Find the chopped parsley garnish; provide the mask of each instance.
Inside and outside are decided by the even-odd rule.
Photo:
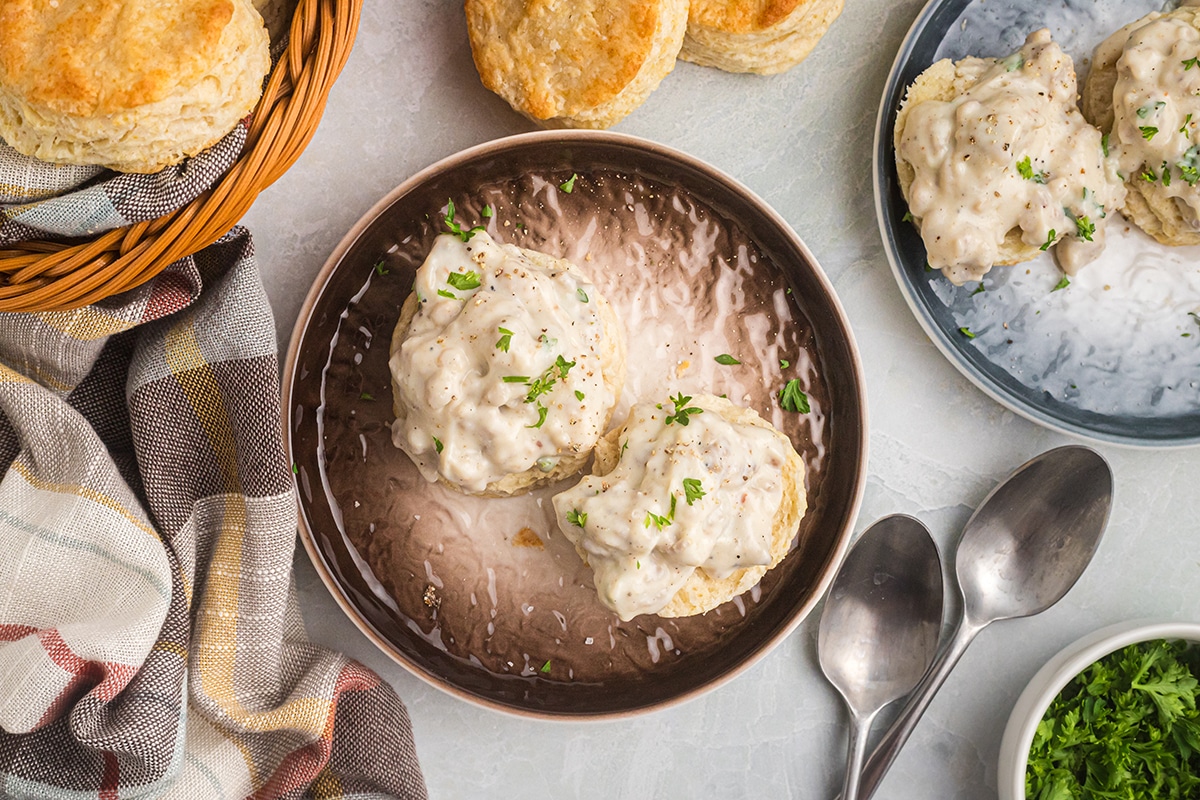
[[[1102,150],[1104,156],[1107,157],[1109,156],[1109,133],[1102,134],[1101,142]]]
[[[588,303],[589,299],[587,294],[582,287],[578,288],[576,293],[581,302]]]
[[[373,268],[377,275],[381,276],[389,274],[389,270],[384,267],[385,261],[382,259],[376,263]]]
[[[577,176],[574,172],[569,179],[559,185],[559,188],[566,193],[570,193],[573,191]]]
[[[574,394],[575,394],[577,400],[582,401],[585,399],[585,393],[579,390],[575,390]]]
[[[690,407],[686,405],[692,400],[692,396],[684,396],[680,391],[675,398],[669,398],[675,408],[673,414],[669,415],[665,418],[665,424],[669,425],[677,421],[682,426],[687,426],[689,423],[689,415],[703,413],[703,409],[696,407]]]
[[[495,347],[504,352],[509,352],[513,331],[507,329],[503,327],[498,327],[498,331],[501,335],[500,339],[496,342]]]
[[[551,661],[547,660],[540,669],[540,673],[547,674],[551,671]]]
[[[1093,235],[1095,231],[1095,226],[1085,214],[1075,218],[1075,222],[1078,235],[1086,241],[1093,241]]]
[[[1161,168],[1161,176],[1164,187],[1169,187],[1171,182],[1171,177],[1169,165],[1166,161],[1163,161]]]
[[[1192,119],[1193,115],[1192,113],[1188,113],[1185,118],[1183,125],[1180,127],[1179,132],[1183,134],[1187,135],[1187,129]]]
[[[1178,165],[1183,178],[1190,186],[1194,186],[1200,178],[1200,171],[1195,166],[1187,165]]]
[[[915,219],[910,211],[906,211],[902,217],[902,222],[911,222]]]
[[[534,423],[524,427],[528,428],[540,429],[545,422],[548,411],[546,407],[540,403],[537,404],[538,420]]]
[[[1050,229],[1045,242],[1039,249],[1042,251],[1046,251],[1049,247],[1053,245],[1057,237],[1057,233],[1055,229]]]
[[[676,496],[672,494],[670,500],[670,504],[668,514],[664,516],[648,512],[644,522],[644,527],[649,528],[652,523],[659,531],[672,524],[677,503]]]
[[[784,359],[780,359],[779,363],[781,369],[786,369],[790,366],[790,362]]]
[[[567,510],[566,518],[569,523],[577,527],[581,528],[585,527],[588,515],[586,512],[581,512],[577,509]]]
[[[779,393],[781,406],[785,410],[798,413],[807,413],[811,410],[808,396],[800,387],[800,381],[796,379],[790,379]]]
[[[705,496],[706,492],[702,489],[702,485],[699,479],[687,478],[682,480],[687,505],[691,506],[695,501]]]
[[[1192,67],[1200,65],[1200,57],[1195,57],[1188,59],[1181,62],[1184,66],[1186,71],[1190,70]]]
[[[1017,165],[1018,173],[1024,178],[1039,184],[1045,184],[1047,176],[1045,172],[1034,172],[1031,164],[1031,160],[1029,156],[1025,156]]]
[[[481,214],[484,218],[492,218],[494,215],[494,209],[492,205],[488,204],[482,209]]]
[[[960,327],[958,331],[969,339],[973,339],[976,338],[976,334],[971,331],[968,327]]]
[[[465,242],[469,241],[475,233],[484,230],[483,226],[478,226],[468,229],[464,229],[455,219],[455,207],[452,199],[449,199],[446,213],[443,219],[450,232]]]
[[[368,401],[373,401],[374,399],[373,395],[366,392],[360,393],[360,399]]]
[[[717,363],[723,365],[739,365],[742,363],[733,356],[728,354],[721,354],[713,358]]]
[[[449,291],[442,289],[437,290],[437,295],[451,299],[458,299],[456,295]]]
[[[528,376],[504,376],[502,379],[503,382],[508,383],[528,383],[530,380]]]
[[[293,474],[298,474],[299,470],[298,464],[294,462],[293,462],[291,466],[291,467]]]
[[[462,291],[478,288],[481,286],[478,273],[471,271],[464,272],[453,272],[448,275],[447,282],[452,288]]]
[[[1070,285],[1070,281],[1068,276],[1064,274],[1058,283],[1053,287],[1052,292],[1061,290],[1066,288]]]
[[[432,437],[435,448],[436,453],[441,454],[443,450],[443,443],[436,437]]]
[[[1158,132],[1158,128],[1153,126],[1140,126],[1139,129],[1143,138],[1147,141],[1151,141]]]
[[[970,296],[976,295],[985,291],[984,283],[981,281],[979,285],[976,289],[972,291]]]
[[[1152,183],[1158,181],[1158,176],[1153,169],[1147,168],[1141,172],[1140,177],[1144,180]]]
[[[1200,316],[1195,312],[1188,312],[1188,315],[1195,321],[1197,325],[1200,325]]]

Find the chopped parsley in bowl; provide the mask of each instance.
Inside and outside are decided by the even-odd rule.
[[[1197,702],[1200,691],[1200,624],[1134,621],[1105,628],[1067,647],[1038,672],[1020,697],[1006,727],[1000,751],[999,790],[1000,800],[1082,800],[1094,798],[1186,798],[1200,796],[1200,711]]]

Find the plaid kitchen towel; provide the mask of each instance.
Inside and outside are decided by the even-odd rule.
[[[391,688],[364,667],[306,641],[290,573],[297,524],[292,477],[282,446],[274,327],[247,231],[236,229],[206,250],[172,265],[147,284],[109,301],[70,312],[0,315],[0,798],[425,798],[406,710]],[[0,149],[0,182],[16,204],[0,205],[0,239],[91,232],[184,202],[191,188],[215,177],[201,158],[160,176],[115,176],[80,170],[56,178]]]

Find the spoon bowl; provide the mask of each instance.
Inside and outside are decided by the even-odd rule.
[[[997,620],[1030,616],[1048,609],[1071,589],[1092,559],[1106,525],[1112,501],[1113,477],[1106,460],[1092,449],[1074,444],[1047,451],[1017,469],[988,495],[965,525],[956,554],[956,578],[962,602],[962,617],[948,643],[867,760],[861,776],[860,798],[870,798],[936,693],[973,638],[986,626]]]
[[[937,650],[943,610],[943,579],[938,551],[924,525],[910,516],[894,515],[879,520],[860,536],[838,572],[825,603],[819,627],[818,654],[822,670],[841,694],[851,715],[850,748],[843,796],[849,800],[857,796],[857,784],[871,723],[881,709],[910,692],[927,670]]]

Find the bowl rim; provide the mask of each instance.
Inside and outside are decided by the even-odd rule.
[[[1200,623],[1156,618],[1140,618],[1116,623],[1097,630],[1071,643],[1056,654],[1034,675],[1018,698],[1010,715],[1002,737],[998,761],[998,792],[1000,800],[1025,800],[1025,776],[1029,750],[1037,727],[1050,704],[1068,683],[1094,662],[1128,645],[1161,639],[1194,641],[1200,644]]]
[[[437,174],[481,157],[536,142],[593,143],[631,147],[686,165],[743,197],[804,256],[845,335],[845,345],[850,357],[849,372],[854,375],[860,432],[855,483],[850,495],[848,511],[834,543],[828,568],[815,584],[808,600],[793,611],[788,622],[733,668],[692,689],[638,707],[605,712],[563,713],[513,706],[477,695],[431,674],[410,661],[357,610],[333,574],[306,521],[295,475],[293,481],[299,539],[324,586],[353,625],[393,662],[425,684],[474,705],[521,719],[537,719],[558,722],[608,721],[629,718],[673,707],[719,688],[750,669],[788,637],[806,619],[829,588],[847,552],[854,533],[865,491],[869,450],[869,421],[864,371],[860,352],[847,314],[828,276],[805,242],[779,212],[745,184],[702,159],[648,139],[608,130],[536,130],[486,141],[445,156],[408,177],[364,212],[338,242],[312,281],[293,326],[281,372],[282,433],[288,463],[297,463],[290,434],[294,421],[292,389],[303,339],[313,312],[328,287],[336,267],[368,227],[394,202]]]

